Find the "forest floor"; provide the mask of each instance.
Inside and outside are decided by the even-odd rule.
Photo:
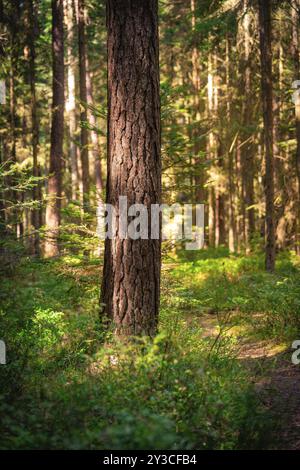
[[[181,449],[204,449],[265,448],[300,449],[300,367],[291,363],[291,343],[300,337],[300,259],[289,253],[280,254],[275,275],[265,274],[263,255],[229,255],[227,250],[173,253],[164,259],[162,270],[162,296],[159,334],[153,343],[145,341],[125,345],[106,338],[99,322],[99,292],[101,260],[95,259],[88,260],[72,255],[55,260],[23,260],[17,268],[1,278],[0,303],[1,334],[6,341],[8,352],[8,365],[0,369],[2,431],[1,448],[38,448]]]
[[[276,344],[276,341],[260,340],[255,338],[245,336],[241,344],[237,346],[237,357],[249,371],[257,393],[260,399],[269,410],[277,417],[279,425],[276,429],[274,434],[270,440],[269,448],[292,450],[300,450],[300,367],[292,364],[291,359],[292,351],[288,344]],[[209,316],[200,319],[200,324],[203,330],[203,334],[213,337],[217,337],[219,329],[217,320]],[[276,442],[275,446],[272,442]]]
[[[275,313],[271,307],[267,313],[259,310],[262,306],[259,297],[263,293],[262,298],[268,291],[268,285],[257,293],[249,286],[250,292],[257,301],[256,310],[233,305],[236,301],[228,296],[226,300],[231,304],[222,309],[222,303],[231,290],[226,287],[222,292],[221,299],[209,298],[205,301],[213,306],[206,308],[199,318],[199,322],[203,336],[212,338],[217,342],[223,335],[232,338],[234,345],[233,354],[249,371],[249,375],[254,384],[257,395],[264,405],[276,418],[276,425],[271,434],[268,448],[300,450],[300,365],[294,365],[291,360],[292,352],[291,343],[300,336],[297,332],[297,317],[299,313],[297,306],[299,299],[295,299],[296,303],[294,312],[283,303],[279,302]],[[236,277],[226,265],[230,257],[222,262],[222,250],[211,255],[213,259],[221,260],[222,273],[225,283],[238,284],[235,296],[239,296],[240,281],[253,266],[253,258],[248,267],[246,260],[244,268],[237,270]],[[276,285],[283,285],[290,280],[288,264],[291,268],[298,269],[300,261],[295,257],[285,254],[280,261],[280,267],[275,276],[277,277]],[[191,268],[191,266],[197,266],[197,261],[193,260],[188,262],[192,271],[202,278],[204,269]],[[288,324],[288,318],[293,312],[296,320],[295,328]],[[275,317],[280,313],[276,320],[267,319],[273,312]],[[194,282],[188,278],[188,285],[193,289]],[[269,322],[271,326],[270,336],[266,328]],[[216,291],[220,292],[220,287],[216,284]],[[180,266],[179,272],[184,271],[184,267]],[[217,264],[217,272],[220,266],[220,260]],[[266,275],[269,284],[271,276]],[[258,264],[252,273],[257,272]],[[203,264],[200,256],[199,265]],[[240,263],[235,258],[235,264]],[[241,297],[236,303],[241,303]],[[289,299],[293,304],[292,298]]]

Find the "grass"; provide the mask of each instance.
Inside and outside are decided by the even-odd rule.
[[[100,449],[221,449],[265,448],[271,444],[266,440],[274,419],[256,394],[251,370],[238,359],[237,346],[241,337],[265,339],[275,344],[288,343],[298,333],[300,305],[300,273],[297,259],[288,253],[280,255],[276,275],[264,274],[262,256],[229,256],[225,250],[178,254],[165,262],[163,267],[162,296],[159,334],[152,343],[144,339],[128,344],[119,344],[112,338],[105,340],[98,316],[98,301],[101,267],[98,260],[85,260],[77,256],[69,256],[53,261],[24,259],[14,273],[1,279],[0,308],[1,334],[7,345],[9,364],[0,368],[1,448]],[[209,317],[216,323],[216,335],[205,335],[203,319]]]

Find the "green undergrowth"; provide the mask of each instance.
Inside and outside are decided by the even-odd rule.
[[[1,279],[0,304],[1,337],[6,340],[8,364],[0,367],[0,384],[1,448],[8,449],[60,449],[236,449],[268,447],[269,428],[274,425],[272,417],[256,395],[249,370],[236,358],[235,337],[227,335],[212,337],[203,334],[200,317],[208,313],[236,312],[240,322],[247,322],[258,334],[281,340],[293,334],[298,326],[300,283],[297,261],[288,254],[280,255],[277,274],[264,274],[262,256],[230,256],[224,251],[186,255],[179,253],[175,259],[166,261],[163,266],[162,295],[159,333],[153,342],[142,338],[123,344],[104,336],[98,316],[99,289],[101,266],[98,260],[85,260],[76,255],[50,261],[24,259],[16,271]],[[262,314],[260,322],[251,320],[254,314]]]
[[[300,259],[293,254],[288,252],[278,254],[276,266],[276,271],[273,275],[264,271],[264,256],[259,254],[249,256],[229,255],[227,249],[220,249],[213,252],[209,250],[199,253],[191,259],[186,259],[187,255],[191,256],[187,251],[179,254],[179,261],[176,267],[172,272],[172,276],[176,292],[176,298],[172,300],[183,313],[189,313],[200,317],[204,314],[209,313],[218,315],[222,320],[246,326],[249,334],[254,335],[258,338],[289,342],[298,336],[300,324]]]

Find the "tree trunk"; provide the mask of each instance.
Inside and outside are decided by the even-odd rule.
[[[89,106],[88,115],[89,122],[91,129],[91,136],[92,152],[94,164],[95,174],[96,187],[97,197],[97,201],[101,201],[101,196],[103,189],[103,182],[102,175],[101,160],[100,158],[101,154],[99,141],[99,137],[97,131],[97,123],[95,115],[93,109],[94,105],[93,94],[93,90],[88,58],[87,59],[87,69],[86,73],[87,93],[87,102]]]
[[[251,134],[252,132],[250,128],[251,124],[253,100],[251,86],[251,74],[250,51],[250,17],[249,15],[247,1],[245,0],[244,1],[243,33],[244,39],[243,64],[242,68],[244,93],[243,110],[243,120],[244,134],[243,136],[244,142],[241,148],[243,188],[243,206],[244,228],[244,235],[246,251],[250,251],[250,244],[255,231],[255,227],[254,208],[252,207],[254,203],[254,153],[253,144],[251,140]]]
[[[215,248],[225,243],[226,238],[225,217],[225,198],[224,189],[222,186],[222,179],[224,172],[224,160],[222,138],[220,129],[213,130],[214,138],[217,180],[215,186]],[[218,73],[218,55],[216,50],[214,54],[213,101],[213,124],[215,128],[215,122],[218,116],[219,110],[219,81],[220,79]]]
[[[67,0],[66,9],[67,39],[67,59],[68,63],[67,74],[68,96],[67,105],[66,104],[69,122],[69,152],[71,176],[71,198],[75,200],[78,199],[79,187],[79,179],[77,155],[77,147],[75,139],[77,126],[76,117],[75,85],[75,58],[73,53],[74,39],[74,7],[73,0]]]
[[[212,163],[212,170],[216,158],[215,151],[215,140],[213,130],[213,123],[214,103],[213,99],[214,95],[214,79],[212,67],[212,56],[209,52],[208,59],[207,96],[207,118],[209,123],[210,129],[207,140],[207,152],[209,159]],[[208,190],[208,203],[209,207],[208,210],[208,227],[209,235],[208,233],[209,243],[209,247],[215,247],[215,187],[214,189],[215,182],[211,180]],[[210,175],[210,179],[213,180],[213,170]]]
[[[16,148],[18,120],[17,97],[17,81],[19,76],[18,71],[19,53],[20,49],[19,38],[17,32],[20,25],[20,6],[18,2],[16,2],[15,8],[12,9],[9,16],[10,40],[10,57],[9,80],[9,110],[10,132],[9,139],[10,143],[9,148],[9,156],[4,158],[8,161],[8,167],[16,163],[17,159]],[[16,208],[17,202],[18,204],[19,194],[11,188],[7,194],[12,204],[12,209],[8,208],[7,211],[8,220],[12,226],[15,234],[18,238],[20,231],[20,227],[21,217]],[[6,183],[9,188],[13,187],[15,183],[14,176],[8,176]]]
[[[265,157],[265,186],[266,208],[266,255],[265,262],[266,270],[272,272],[275,268],[275,232],[274,209],[274,170],[273,147],[273,93],[272,70],[272,55],[271,32],[271,0],[259,0],[260,47],[261,69],[261,86],[263,109],[264,133]]]
[[[193,185],[195,186],[195,202],[199,203],[204,201],[206,196],[204,187],[205,177],[203,161],[203,156],[205,153],[205,139],[200,139],[201,131],[201,126],[200,122],[201,118],[201,86],[200,69],[201,59],[200,54],[196,40],[196,37],[193,37],[193,44],[191,60],[192,64],[192,89],[193,93],[192,96],[192,133],[193,145],[194,159],[193,163],[195,168],[195,173]],[[191,8],[192,30],[195,35],[196,21],[196,4],[195,0],[191,0]],[[203,130],[201,134],[205,134]]]
[[[231,142],[231,129],[227,129],[227,150],[226,154],[228,178],[228,247],[230,253],[234,253],[236,248],[236,224],[234,202],[235,189],[234,178],[233,155],[232,151],[238,135],[234,136],[233,142]],[[231,44],[229,36],[227,34],[226,41],[226,115],[228,124],[232,122],[232,110],[231,75],[232,72],[231,67],[230,56]]]
[[[81,114],[80,112],[81,130],[81,143],[80,148],[82,176],[83,203],[84,211],[88,211],[89,199],[89,166],[88,143],[87,113],[87,93],[86,72],[87,68],[86,39],[85,25],[86,21],[85,4],[85,0],[78,0],[78,38],[79,60],[79,74],[80,102]]]
[[[159,69],[158,44],[158,0],[108,0],[107,5],[108,49],[108,155],[107,202],[115,206],[118,217],[118,206],[119,196],[127,196],[129,205],[139,203],[146,206],[149,214],[150,204],[160,204],[161,188]],[[118,230],[113,240],[106,239],[102,291],[103,315],[113,323],[115,333],[119,335],[156,334],[159,308],[160,274],[160,239],[122,239]]]
[[[298,99],[295,104],[296,132],[296,139],[297,143],[296,152],[296,169],[298,192],[298,202],[297,206],[296,223],[296,250],[299,255],[300,251],[300,99]],[[298,33],[300,3],[299,0],[293,0],[291,8],[292,8],[291,14],[292,20],[292,54],[294,65],[294,79],[295,81],[300,79],[299,72],[300,65],[299,64],[299,37]]]
[[[29,65],[29,81],[31,93],[31,122],[32,144],[33,172],[33,175],[36,179],[39,175],[38,160],[39,132],[39,129],[37,113],[36,87],[35,85],[36,81],[35,62],[35,45],[36,27],[35,16],[33,0],[27,0],[28,28]],[[40,218],[40,211],[38,207],[35,207],[32,212],[32,224],[34,228],[33,251],[35,255],[39,255],[40,251],[39,240]],[[35,203],[38,204],[41,198],[40,189],[40,185],[36,182],[34,187],[32,196]]]
[[[45,245],[45,255],[49,257],[59,255],[58,234],[60,222],[61,196],[62,165],[63,153],[64,117],[64,42],[63,19],[63,0],[52,0],[52,40],[53,70],[53,88],[52,111],[50,161],[48,187],[48,202],[46,212],[47,239]]]

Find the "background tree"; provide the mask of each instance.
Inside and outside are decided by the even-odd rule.
[[[87,94],[87,63],[86,40],[86,13],[84,0],[78,0],[78,41],[79,63],[79,79],[80,101],[81,140],[80,147],[82,180],[83,202],[84,210],[87,210],[89,202],[89,161],[88,138],[87,115],[87,105],[88,101]]]
[[[45,256],[56,256],[59,252],[58,234],[60,223],[61,213],[62,177],[63,144],[64,130],[64,35],[63,20],[64,16],[63,5],[63,0],[52,0],[52,34],[53,74],[53,84],[52,88],[53,92],[52,111],[51,137],[50,160],[48,186],[48,200],[46,214],[46,224],[48,232],[45,247]]]
[[[266,270],[273,271],[275,267],[275,225],[274,202],[274,170],[273,147],[273,90],[272,69],[271,14],[272,3],[271,0],[259,0],[259,14],[260,36],[261,77],[261,85],[263,108],[264,132],[265,158],[265,184],[266,206]]]

